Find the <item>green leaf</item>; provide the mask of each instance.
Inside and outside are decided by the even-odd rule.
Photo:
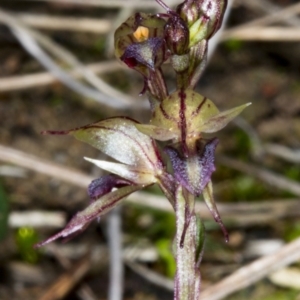
[[[171,278],[173,278],[175,274],[176,270],[176,265],[172,250],[172,241],[171,243],[170,239],[159,239],[156,243],[156,248],[157,248],[160,259],[165,263],[167,276]]]
[[[39,255],[37,251],[33,249],[34,244],[37,243],[38,239],[38,235],[36,231],[32,228],[28,227],[23,227],[19,228],[16,234],[16,242],[18,250],[19,253],[23,260],[29,263],[35,264],[38,261]]]

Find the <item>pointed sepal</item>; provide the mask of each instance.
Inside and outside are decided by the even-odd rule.
[[[132,166],[117,163],[93,159],[85,157],[85,161],[86,160],[94,164],[98,167],[104,170],[117,175],[123,178],[136,184],[148,185],[156,182],[157,180],[153,173],[153,172],[146,170],[148,169],[143,169]]]
[[[162,168],[162,162],[156,145],[154,140],[139,131],[136,127],[137,122],[129,118],[123,117],[114,117],[94,123],[78,128],[66,131],[47,131],[48,134],[68,134],[73,136],[79,140],[89,144],[98,149],[107,155],[122,163],[140,168],[159,172]]]
[[[164,135],[168,137],[167,133],[178,141],[184,141],[188,139],[195,140],[200,138],[202,132],[207,133],[211,133],[216,132],[222,129],[233,119],[252,103],[245,104],[238,107],[221,112],[211,100],[197,93],[191,89],[184,90],[177,90],[162,101],[159,105],[155,107],[151,124],[153,126],[157,126],[147,129],[155,139],[155,131],[159,132],[156,137],[160,138]],[[166,130],[164,133],[162,129]],[[156,127],[161,129],[156,129]]]
[[[177,133],[172,131],[172,127],[171,129],[168,129],[160,127],[154,125],[140,124],[136,124],[136,128],[141,132],[156,140],[163,141],[165,141],[176,138],[177,137]]]
[[[225,241],[228,242],[229,240],[229,236],[227,231],[222,221],[215,202],[213,194],[213,188],[211,180],[204,189],[203,192],[203,197],[207,206],[211,213],[214,219],[220,226],[225,238]]]
[[[144,187],[140,185],[134,185],[132,186],[127,186],[107,194],[97,200],[93,202],[86,208],[82,211],[77,213],[69,222],[64,229],[51,237],[42,242],[35,245],[35,247],[40,247],[45,245],[60,238],[65,238],[72,237],[86,229],[89,224],[95,219],[101,216],[106,213],[112,209],[124,198],[130,194]]]
[[[213,133],[218,131],[222,129],[231,121],[238,115],[247,107],[252,104],[251,103],[247,103],[247,104],[242,105],[219,113],[211,117],[203,123],[200,127],[201,132],[209,133]]]

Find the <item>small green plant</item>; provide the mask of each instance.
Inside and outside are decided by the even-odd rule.
[[[144,86],[142,92],[148,95],[152,116],[149,124],[143,124],[126,117],[115,117],[79,128],[66,131],[47,131],[46,134],[68,134],[95,147],[118,162],[105,161],[88,158],[84,158],[110,174],[93,181],[87,189],[92,202],[87,208],[75,215],[63,230],[41,243],[37,244],[38,247],[60,238],[68,238],[81,232],[94,220],[115,207],[120,201],[133,192],[154,184],[159,186],[174,209],[176,217],[176,234],[173,246],[176,266],[174,300],[191,300],[198,299],[200,294],[200,267],[205,236],[204,225],[194,210],[195,198],[202,195],[214,219],[220,226],[228,242],[228,234],[222,222],[214,200],[211,176],[215,169],[214,162],[214,153],[219,139],[207,139],[203,135],[217,132],[223,128],[250,103],[235,108],[220,112],[212,101],[194,91],[195,86],[205,66],[209,41],[220,27],[227,4],[227,0],[185,0],[174,11],[161,1],[156,0],[167,12],[160,14],[135,13],[115,31],[115,52],[118,59],[141,74],[144,80]],[[176,91],[169,93],[161,67],[168,59],[176,75]],[[167,163],[163,157],[158,146],[160,142],[167,144],[163,149],[170,161],[173,171],[168,172],[166,167]]]

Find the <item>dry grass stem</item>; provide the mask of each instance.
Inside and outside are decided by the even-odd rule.
[[[63,212],[58,212],[40,211],[34,210],[36,211],[30,211],[16,212],[16,211],[9,214],[9,218],[8,222],[10,227],[14,228],[25,227],[31,227],[33,228],[40,227],[47,228],[45,227],[55,228],[59,228],[63,227],[66,223],[66,214]]]
[[[45,292],[38,300],[59,300],[64,298],[74,287],[87,273],[90,269],[92,260],[91,261],[90,256],[86,256],[76,264],[68,271],[61,275]]]
[[[221,38],[223,40],[234,39],[248,41],[274,41],[291,42],[295,42],[300,40],[300,33],[299,28],[279,27],[280,26],[264,27],[261,26],[259,27],[250,26],[246,28],[235,29],[229,30],[224,32]]]
[[[289,179],[283,176],[262,168],[251,164],[251,165],[241,161],[231,158],[224,156],[218,156],[218,162],[226,166],[237,170],[243,173],[245,173],[258,179],[278,189],[284,190],[289,192],[295,195],[300,196],[300,184],[297,182]]]
[[[244,3],[251,9],[252,9],[264,12],[270,14],[282,10],[282,7],[275,4],[267,0],[246,0]],[[282,20],[285,24],[287,24],[293,26],[299,26],[300,24],[300,18],[299,20],[298,16],[293,16]]]
[[[295,217],[300,215],[300,203],[299,199],[283,199],[275,200],[273,199],[268,201],[263,201],[250,203],[218,204],[218,209],[225,222],[227,220],[236,225],[243,226],[249,226],[255,224],[265,224],[271,222],[275,219],[287,217]],[[94,178],[75,169],[59,165],[54,163],[12,148],[0,145],[0,160],[9,163],[14,164],[63,181],[86,189],[89,184]],[[146,206],[156,209],[168,212],[172,212],[171,205],[162,196],[154,195],[144,192],[136,192],[128,197],[126,201],[132,204]],[[196,202],[196,211],[205,219],[211,219],[211,216],[203,202]]]
[[[62,250],[58,247],[49,247],[48,251],[52,254],[65,270],[71,269],[73,264],[73,262],[64,255],[63,256],[60,250]],[[85,300],[97,300],[97,298],[94,294],[90,287],[85,283],[81,283],[78,287],[76,291],[76,293],[79,297],[80,299]],[[86,253],[91,253],[90,257],[92,257],[92,251],[88,246],[85,251],[82,253],[81,257],[86,255]]]
[[[251,285],[277,270],[295,262],[300,259],[300,237],[292,242],[282,247],[280,250],[273,254],[259,259],[241,268],[229,276],[217,283],[206,289],[202,291],[201,296],[198,300],[217,300],[222,299],[231,294],[238,291]]]
[[[274,22],[282,21],[288,18],[290,18],[296,15],[300,12],[300,3],[296,3],[294,4],[289,6],[279,11],[274,12],[264,17],[259,18],[254,20],[227,30],[224,33],[224,39],[231,34],[232,36],[234,32],[238,32],[239,30],[248,28],[253,27],[261,27],[270,24]]]
[[[30,74],[26,75],[14,76],[4,78],[0,78],[0,92],[6,92],[26,89],[46,86],[54,83],[59,81],[56,77],[49,72],[42,72],[38,73]],[[116,61],[107,61],[103,62],[86,65],[86,69],[87,68],[98,74],[115,71],[123,67]],[[83,76],[79,68],[75,68],[74,70],[70,71],[70,75],[75,78],[82,78]]]
[[[126,262],[126,265],[136,273],[147,280],[149,282],[158,286],[162,287],[167,290],[172,291],[174,290],[174,285],[173,280],[171,280],[153,271],[138,263],[130,262]]]
[[[90,32],[100,34],[105,34],[111,30],[113,23],[112,21],[107,19],[85,18],[64,17],[60,16],[55,16],[32,14],[26,14],[22,13],[15,16],[17,17],[28,26],[40,29],[65,31],[86,32]]]
[[[157,8],[157,3],[153,1],[145,0],[140,1],[136,0],[125,0],[127,1],[121,0],[34,0],[32,1],[41,2],[57,2],[62,3],[64,4],[69,3],[73,5],[94,6],[99,7],[105,7],[109,8],[118,7],[124,7],[145,8]],[[171,6],[173,6],[181,2],[178,0],[165,0],[165,3]]]
[[[265,145],[264,146],[264,151],[269,154],[276,156],[290,162],[295,163],[300,163],[300,149],[294,150],[291,149],[285,146],[277,144],[267,144]]]
[[[29,28],[13,14],[9,13],[4,10],[0,9],[0,22],[8,26],[27,51],[33,56],[43,65],[47,68],[69,87],[82,94],[98,101],[104,104],[117,107],[122,107],[127,106],[131,103],[131,99],[127,96],[113,88],[98,77],[90,70],[85,67],[72,53],[56,43],[46,36]],[[73,68],[77,68],[82,74],[85,79],[92,85],[99,90],[95,90],[73,79],[69,74],[59,67],[43,49],[38,45],[40,44],[48,51],[65,63],[69,64]]]

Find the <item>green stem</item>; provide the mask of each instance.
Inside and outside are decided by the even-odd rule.
[[[176,244],[176,259],[177,267],[175,281],[174,300],[194,300],[199,298],[200,290],[200,272],[197,261],[198,259],[198,253],[199,237],[197,227],[197,219],[194,210],[194,196],[186,191],[182,186],[179,186],[176,192],[176,236],[175,240]]]

